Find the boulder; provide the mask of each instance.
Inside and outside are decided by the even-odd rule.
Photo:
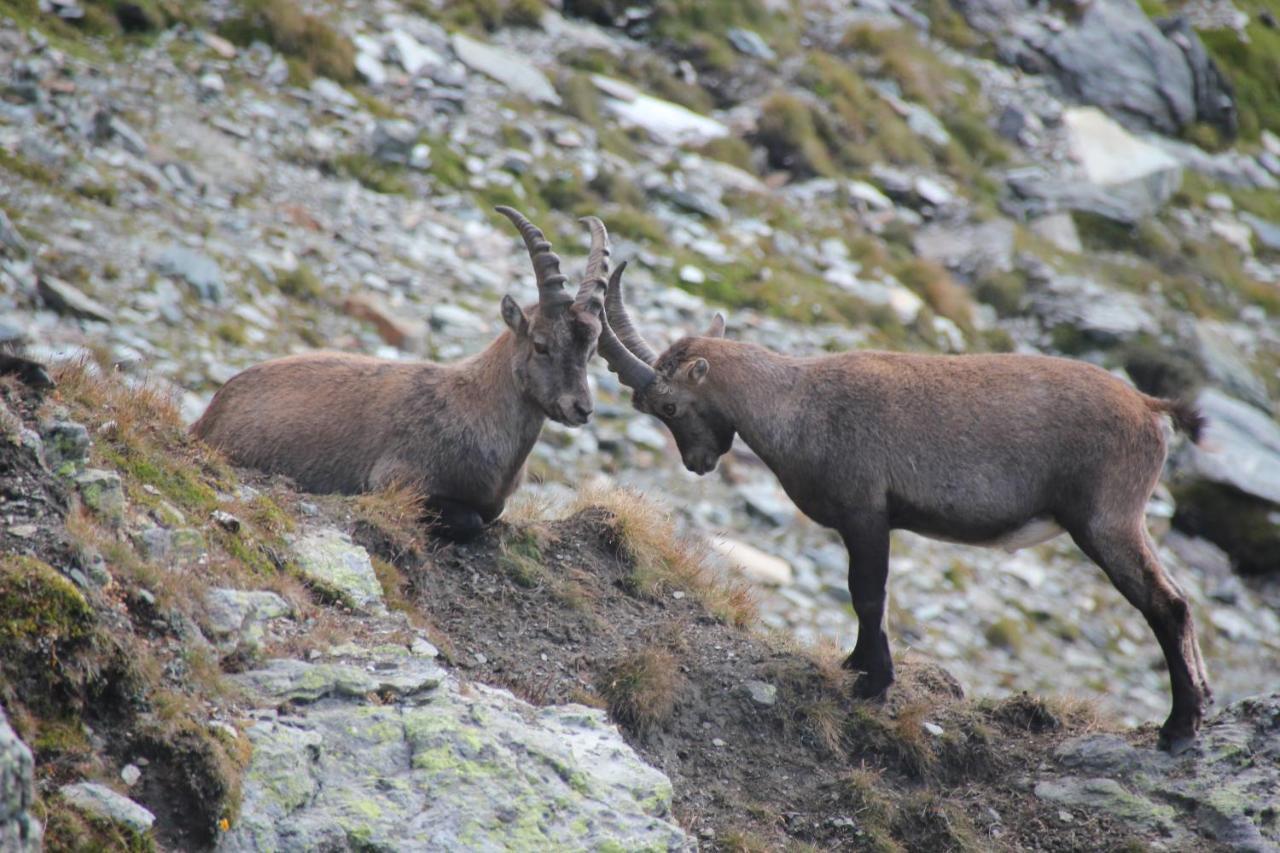
[[[725,537],[717,536],[711,540],[712,549],[718,553],[741,575],[749,581],[769,586],[785,586],[791,583],[793,575],[792,567],[788,562],[743,542]]]
[[[304,576],[328,591],[341,597],[355,608],[377,612],[384,610],[382,589],[365,548],[353,543],[349,537],[335,528],[318,528],[306,532],[293,541],[293,547],[299,569]]]
[[[220,267],[214,260],[207,255],[176,244],[172,244],[160,251],[152,260],[152,265],[159,274],[183,279],[202,300],[216,303],[221,301],[225,293],[225,285]]]
[[[1068,18],[1035,12],[1025,0],[958,0],[957,6],[972,26],[996,36],[1000,59],[1023,70],[1051,77],[1064,97],[1097,106],[1130,128],[1176,135],[1195,122],[1209,123],[1230,139],[1237,130],[1233,90],[1211,59],[1197,36],[1185,22],[1174,19],[1156,26],[1134,0],[1102,0],[1074,6]]]
[[[1203,727],[1196,752],[1176,758],[1149,748],[1136,747],[1114,734],[1090,734],[1067,739],[1055,749],[1056,769],[1033,785],[1036,797],[1091,814],[1099,813],[1159,834],[1171,849],[1205,849],[1217,846],[1230,851],[1275,851],[1280,848],[1280,825],[1273,817],[1280,809],[1280,694],[1243,699],[1225,708]]]
[[[602,711],[575,705],[535,708],[505,691],[446,681],[406,702],[375,705],[328,697],[309,706],[305,717],[263,717],[248,730],[254,753],[245,778],[240,820],[217,841],[222,852],[273,849],[348,849],[353,838],[362,849],[443,850],[621,849],[678,850],[692,846],[670,815],[672,787],[665,775],[640,761]]]
[[[64,799],[87,814],[124,826],[140,834],[148,833],[155,821],[155,816],[148,810],[132,800],[100,784],[83,782],[64,786],[60,792]]]

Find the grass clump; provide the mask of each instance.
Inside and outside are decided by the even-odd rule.
[[[218,505],[217,495],[209,481],[229,487],[230,475],[223,462],[210,449],[189,435],[171,395],[152,385],[131,386],[117,374],[98,375],[82,363],[61,365],[55,372],[56,398],[68,406],[77,420],[102,424],[95,433],[95,455],[122,474],[130,500],[152,509],[167,501],[195,518],[206,518]]]
[[[644,735],[665,725],[673,715],[679,695],[685,681],[675,657],[668,650],[658,647],[649,647],[625,654],[606,671],[601,679],[599,688],[607,703],[611,717],[637,735]]]
[[[324,291],[323,281],[308,264],[299,262],[293,269],[281,272],[277,276],[277,287],[281,292],[290,297],[299,300],[313,302],[321,301]]]
[[[410,191],[400,168],[381,162],[371,155],[361,152],[354,152],[337,156],[331,161],[330,166],[336,173],[353,179],[372,191],[386,195],[407,195]]]
[[[1266,0],[1251,0],[1241,5],[1250,13],[1250,21],[1245,30],[1245,39],[1229,28],[1201,31],[1199,35],[1207,50],[1227,76],[1234,88],[1239,121],[1239,135],[1246,140],[1256,140],[1264,129],[1280,133],[1280,87],[1275,84],[1280,78],[1280,30],[1267,26],[1260,21],[1258,13],[1268,8],[1273,16],[1277,10],[1275,4]]]
[[[335,30],[322,18],[304,12],[294,0],[241,0],[242,14],[223,23],[220,34],[243,47],[257,40],[269,44],[294,61],[294,66],[303,78],[323,76],[341,83],[353,82],[355,78],[355,50],[350,40]]]
[[[93,611],[77,588],[64,576],[47,564],[35,558],[18,555],[0,556],[0,654],[6,664],[18,659],[43,658],[40,668],[55,666],[68,649],[88,639],[94,623]]]
[[[489,33],[508,26],[517,27],[540,28],[545,6],[542,0],[447,0],[440,11],[428,8],[423,11],[428,14],[438,14],[446,24],[453,28],[470,29],[482,29]]]
[[[123,853],[151,853],[157,849],[150,836],[142,835],[125,826],[85,813],[57,794],[37,801],[34,813],[44,824],[43,848],[50,853],[72,853],[76,851],[119,851]]]
[[[587,489],[580,492],[571,512],[599,509],[607,515],[616,548],[620,556],[631,564],[630,586],[635,593],[653,599],[664,597],[672,591],[685,592],[701,602],[712,614],[726,623],[741,627],[755,622],[756,610],[748,588],[744,585],[714,572],[706,562],[706,546],[689,540],[678,533],[671,519],[637,493],[623,489],[604,490]]]

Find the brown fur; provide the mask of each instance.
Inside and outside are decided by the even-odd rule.
[[[1210,694],[1186,598],[1160,566],[1145,527],[1144,509],[1159,477],[1167,451],[1159,414],[1170,413],[1177,427],[1196,439],[1205,421],[1189,404],[1146,397],[1100,368],[1077,361],[1037,355],[936,356],[882,352],[859,352],[799,359],[720,338],[723,324],[713,324],[709,336],[682,339],[653,361],[656,378],[639,386],[634,405],[662,419],[674,433],[686,466],[697,473],[709,472],[739,434],[771,469],[805,515],[841,533],[850,553],[849,587],[859,620],[858,640],[845,665],[867,673],[859,684],[864,695],[880,695],[894,679],[884,623],[890,530],[899,528],[957,542],[991,545],[1031,524],[1055,524],[1066,531],[1149,621],[1166,656],[1172,681],[1173,709],[1161,732],[1161,744],[1177,751],[1192,742]],[[609,304],[608,322],[621,313]]]

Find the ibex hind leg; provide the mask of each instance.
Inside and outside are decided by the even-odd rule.
[[[848,584],[854,609],[858,618],[858,634],[854,649],[843,663],[844,668],[864,672],[855,689],[862,698],[878,698],[883,696],[895,678],[890,648],[884,626],[887,597],[887,581],[889,557],[889,528],[886,520],[881,515],[864,515],[851,519],[841,530],[849,555]]]
[[[488,526],[480,512],[471,506],[448,499],[432,497],[425,502],[425,515],[433,535],[458,543],[464,543],[475,539]]]
[[[1206,704],[1212,704],[1214,700],[1199,642],[1192,623],[1190,643],[1193,657],[1192,663],[1200,689]],[[1143,527],[1144,539],[1149,553],[1155,558],[1158,552],[1157,547],[1149,532]],[[1179,584],[1169,575],[1165,573],[1166,578],[1177,593],[1185,598],[1185,592]]]
[[[1163,651],[1171,680],[1172,711],[1160,730],[1159,747],[1176,754],[1192,746],[1202,719],[1206,700],[1205,679],[1188,601],[1157,560],[1139,516],[1120,525],[1095,522],[1071,531],[1073,538],[1085,553],[1101,567],[1122,595],[1145,616]]]

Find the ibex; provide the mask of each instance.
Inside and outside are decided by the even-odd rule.
[[[572,427],[586,423],[594,410],[585,367],[594,352],[602,322],[604,279],[587,277],[573,298],[565,290],[559,259],[539,229],[512,208],[498,207],[518,227],[532,261],[539,294],[538,304],[522,309],[509,294],[501,301],[501,315],[508,328],[481,353],[453,364],[397,361],[325,351],[270,360],[235,375],[219,390],[192,430],[238,464],[292,477],[301,488],[315,492],[359,493],[399,483],[421,493],[440,533],[455,539],[468,539],[498,517],[523,476],[525,462],[547,417]]]
[[[673,434],[686,467],[699,475],[712,471],[738,435],[763,460],[801,511],[841,535],[849,553],[848,584],[858,621],[857,641],[843,666],[863,673],[855,688],[863,697],[881,696],[895,678],[884,622],[891,529],[905,529],[942,540],[1015,549],[1039,543],[1066,531],[1148,621],[1163,651],[1171,678],[1172,710],[1159,734],[1159,746],[1176,754],[1192,744],[1211,694],[1186,597],[1158,562],[1143,513],[1162,469],[1167,447],[1159,415],[1170,414],[1177,427],[1196,441],[1204,421],[1191,405],[1148,397],[1098,367],[1065,359],[1035,355],[924,355],[866,351],[807,358],[789,357],[752,344],[726,340],[724,317],[717,314],[705,335],[683,338],[658,355],[636,330],[623,301],[622,264],[609,279],[599,351],[633,394],[633,407],[661,419]],[[592,276],[602,275],[607,256],[604,227],[593,227]]]

